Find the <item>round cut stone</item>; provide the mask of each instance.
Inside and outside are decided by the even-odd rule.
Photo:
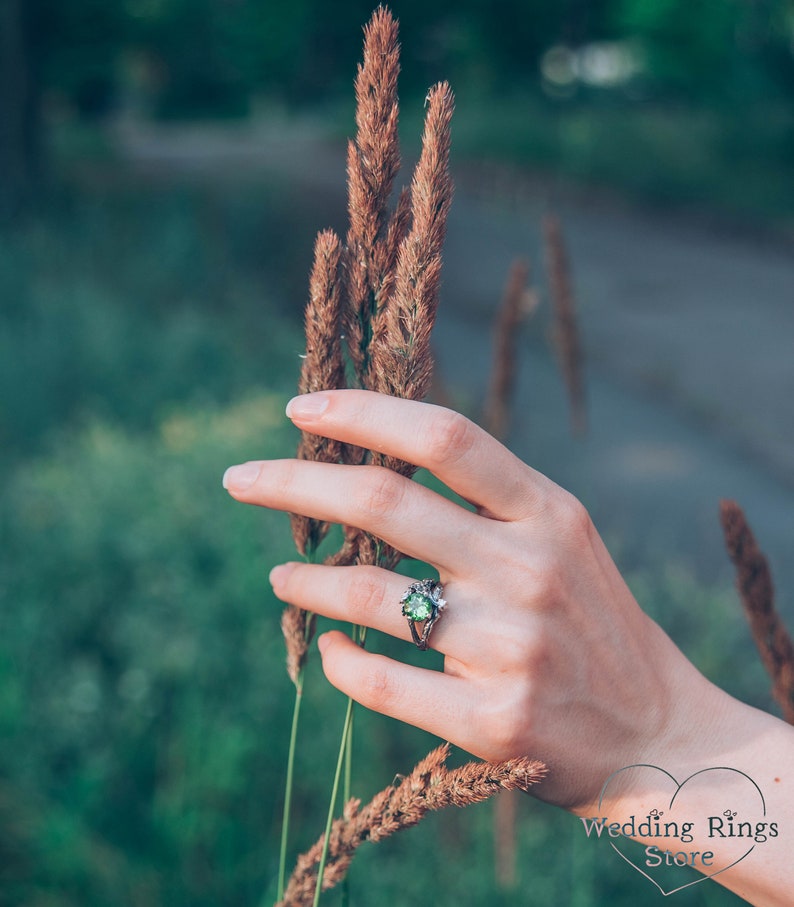
[[[413,621],[422,621],[430,619],[433,614],[435,606],[434,602],[429,596],[419,592],[413,592],[404,602],[402,608],[403,615]]]

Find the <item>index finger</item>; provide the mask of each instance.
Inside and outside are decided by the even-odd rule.
[[[463,498],[472,503],[488,516],[505,521],[524,519],[540,512],[551,488],[555,487],[550,480],[524,463],[480,427],[456,412],[439,406],[398,398],[363,390],[350,389],[318,392],[293,398],[287,406],[287,414],[298,427],[310,432],[390,455],[427,469]]]

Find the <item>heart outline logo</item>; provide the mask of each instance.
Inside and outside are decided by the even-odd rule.
[[[647,763],[636,763],[617,770],[608,777],[602,787],[598,803],[598,807],[600,812],[607,789],[610,783],[620,774],[631,769],[644,768],[655,770],[666,776],[676,787],[668,805],[668,809],[672,808],[681,790],[693,779],[708,772],[717,771],[729,771],[741,776],[751,783],[757,792],[761,802],[762,815],[766,817],[766,805],[764,795],[757,783],[748,775],[740,770],[726,766],[716,766],[698,770],[680,782],[669,772],[656,765]],[[683,885],[667,891],[651,876],[629,858],[614,842],[610,840],[610,846],[621,858],[647,879],[666,897],[677,892],[715,877],[742,862],[755,848],[755,843],[741,856],[728,865],[712,873],[706,874]]]

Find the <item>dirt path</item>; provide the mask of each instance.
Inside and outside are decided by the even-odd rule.
[[[730,577],[716,517],[719,498],[732,496],[742,504],[773,564],[781,600],[794,620],[794,258],[784,247],[707,229],[682,220],[568,198],[559,208],[569,243],[586,351],[592,430],[584,443],[573,442],[567,434],[566,404],[547,344],[548,323],[531,326],[527,333],[528,356],[522,371],[521,403],[510,443],[528,460],[586,501],[603,533],[616,536],[628,562],[670,557],[688,566],[695,575],[710,579]],[[519,207],[458,192],[445,258],[445,306],[439,328],[443,366],[453,386],[466,386],[474,398],[487,368],[483,339],[496,296],[512,257],[526,254],[541,271],[540,226],[546,200],[526,197]]]

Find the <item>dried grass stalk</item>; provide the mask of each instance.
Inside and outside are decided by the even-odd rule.
[[[428,95],[422,151],[409,192],[402,190],[391,218],[387,208],[399,166],[397,78],[399,74],[399,49],[397,23],[388,10],[380,5],[365,28],[364,52],[355,83],[357,134],[348,147],[348,201],[349,227],[344,251],[331,231],[318,235],[306,322],[307,348],[299,389],[303,393],[346,385],[339,324],[346,335],[352,369],[360,386],[413,400],[425,397],[432,375],[430,337],[438,304],[442,249],[452,192],[449,170],[450,123],[455,101],[446,82],[433,87]],[[402,461],[305,433],[297,454],[301,458],[329,462],[362,463],[367,460],[410,477],[416,468]],[[327,561],[336,565],[361,563],[393,567],[402,555],[375,538],[353,527],[346,528],[343,547]],[[303,554],[314,552],[329,529],[326,523],[294,514],[292,524],[296,547]],[[284,618],[290,631],[287,640],[297,638],[293,614]]]
[[[400,165],[397,84],[399,69],[398,25],[388,10],[380,5],[365,28],[364,49],[355,84],[357,133],[348,148],[348,203],[349,225],[345,247],[331,230],[317,236],[305,321],[306,349],[299,384],[300,394],[346,386],[342,336],[345,332],[352,369],[360,386],[415,399],[423,397],[433,369],[429,338],[437,309],[443,239],[451,197],[449,169],[450,123],[453,105],[452,92],[445,83],[430,91],[422,153],[411,188],[400,193],[393,215],[388,216],[389,200]],[[377,539],[354,527],[346,527],[343,547],[326,561],[337,566],[358,563],[394,566],[402,556]],[[287,607],[282,620],[289,674],[294,680],[304,661],[314,622],[300,610]],[[304,432],[298,450],[298,458],[325,462],[364,463],[370,455],[368,451]],[[302,515],[291,515],[293,538],[300,554],[312,556],[329,530],[328,524]],[[389,382],[372,366],[373,351],[388,359],[384,346],[400,342],[396,352],[404,367]],[[394,458],[376,458],[372,461],[410,476],[416,468]]]
[[[342,817],[333,822],[322,886],[324,890],[334,887],[344,878],[357,848],[366,841],[377,842],[421,821],[427,813],[451,806],[463,807],[485,800],[502,790],[525,790],[542,779],[547,771],[542,763],[525,757],[497,763],[473,762],[449,771],[444,765],[449,753],[449,744],[444,744],[428,754],[408,776],[382,790],[363,808],[355,798],[347,802]],[[307,852],[300,856],[286,889],[284,898],[276,907],[301,907],[312,903],[317,879],[317,869],[323,845],[322,837]]]
[[[313,266],[310,278],[310,293],[305,315],[306,350],[302,365],[298,388],[300,394],[346,387],[345,367],[341,335],[342,292],[341,283],[341,242],[332,230],[320,232],[316,240]],[[305,516],[291,514],[292,533],[296,547],[302,555],[312,554],[328,531],[328,524]],[[303,431],[297,453],[299,459],[338,463],[342,454],[340,442]]]
[[[282,611],[281,626],[285,641],[287,654],[286,659],[287,674],[297,687],[300,671],[305,661],[309,645],[315,630],[316,615],[291,604]]]
[[[416,400],[422,399],[426,394],[432,378],[432,360],[430,336],[435,320],[438,305],[442,260],[441,256],[452,195],[452,184],[449,168],[450,130],[455,98],[448,84],[443,81],[432,88],[427,97],[427,108],[421,155],[414,174],[411,190],[412,223],[410,231],[399,246],[394,279],[394,289],[383,319],[374,327],[368,386],[380,392]]]
[[[439,406],[452,409],[457,408],[456,397],[449,385],[439,365],[437,356],[433,353],[434,364],[433,371],[432,382],[426,399]]]
[[[781,707],[784,719],[794,725],[794,645],[775,608],[773,583],[767,559],[762,553],[748,524],[744,512],[736,502],[724,499],[720,504],[720,519],[723,529],[726,547],[737,573],[737,586],[753,637],[765,668],[772,680],[772,695]]]
[[[367,387],[373,334],[383,317],[394,283],[398,250],[408,232],[411,216],[409,192],[401,191],[393,216],[388,217],[389,200],[400,165],[397,82],[400,68],[399,59],[398,25],[387,8],[379,6],[364,30],[363,60],[358,69],[355,85],[357,134],[348,146],[348,205],[349,225],[344,256],[347,299],[343,317],[352,371],[359,386]],[[337,566],[358,563],[363,533],[355,528],[346,526],[343,547],[328,560]],[[343,462],[354,465],[366,462],[370,452],[352,445],[342,447]]]
[[[583,371],[583,354],[580,339],[568,256],[559,219],[553,215],[548,215],[544,220],[544,230],[549,287],[554,317],[554,339],[560,366],[567,389],[570,403],[572,432],[576,435],[583,435],[587,430],[586,407]]]
[[[500,440],[504,439],[516,381],[516,353],[518,330],[522,322],[532,315],[538,304],[538,296],[528,288],[529,266],[525,260],[517,259],[511,267],[495,323],[492,367],[488,393],[484,410],[484,425],[489,433]]]
[[[403,201],[390,225],[386,222],[389,199],[400,166],[397,83],[399,71],[398,25],[388,10],[380,5],[365,28],[363,61],[359,66],[355,83],[357,136],[348,146],[348,203],[349,225],[346,243],[346,276],[348,304],[345,314],[345,329],[353,369],[360,384],[364,385],[368,367],[373,318],[377,319],[390,287],[395,261],[395,251],[406,226],[407,206]]]

